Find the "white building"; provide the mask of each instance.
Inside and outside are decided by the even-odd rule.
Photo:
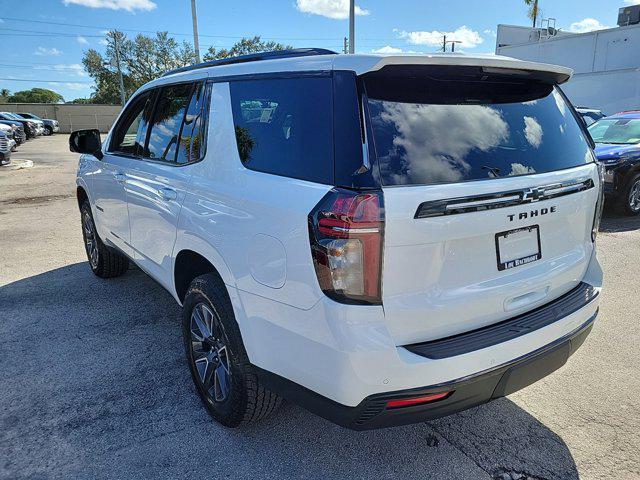
[[[537,28],[503,25],[498,25],[496,45],[496,54],[527,60],[566,66],[574,69],[574,77],[562,88],[575,105],[600,109],[606,114],[612,114],[620,111],[640,109],[640,23],[603,30],[579,34],[564,32],[551,27]]]

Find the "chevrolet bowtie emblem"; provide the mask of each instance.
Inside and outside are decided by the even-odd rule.
[[[525,201],[534,202],[539,200],[544,197],[545,192],[544,188],[535,187],[537,188],[528,188],[523,190],[522,196],[522,200]]]

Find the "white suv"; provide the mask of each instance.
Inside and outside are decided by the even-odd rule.
[[[214,418],[230,428],[258,419],[275,410],[283,397],[341,425],[358,430],[416,422],[453,413],[514,392],[559,368],[586,338],[597,314],[602,277],[594,246],[602,205],[600,172],[581,121],[557,85],[569,80],[570,69],[492,56],[436,55],[418,56],[337,55],[317,48],[252,55],[183,68],[149,83],[133,95],[103,143],[97,131],[87,130],[72,133],[71,150],[81,153],[76,185],[89,264],[95,274],[104,278],[124,274],[131,260],[167,289],[183,307],[182,325],[186,355],[197,391]]]

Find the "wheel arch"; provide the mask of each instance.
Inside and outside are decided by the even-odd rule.
[[[177,300],[182,304],[187,291],[193,279],[203,274],[212,273],[218,276],[225,285],[236,285],[227,266],[218,253],[211,247],[204,249],[192,246],[176,249],[173,272],[174,292]]]
[[[87,192],[85,188],[83,186],[79,185],[78,185],[76,189],[76,196],[78,204],[78,207],[81,208],[84,201],[89,201],[89,197]]]

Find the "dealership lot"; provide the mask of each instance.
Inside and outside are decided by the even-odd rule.
[[[589,339],[564,368],[517,394],[448,418],[417,425],[369,432],[347,431],[288,404],[271,419],[245,430],[230,431],[213,423],[200,405],[184,362],[178,320],[179,308],[171,296],[135,267],[122,277],[107,281],[94,277],[85,261],[74,184],[77,156],[68,151],[66,134],[27,142],[14,157],[34,161],[33,169],[0,170],[0,467],[0,478],[185,478],[198,475],[208,478],[352,478],[555,479],[640,478],[640,357],[637,352],[640,339],[640,220],[606,212],[597,246],[606,276],[599,318]]]

